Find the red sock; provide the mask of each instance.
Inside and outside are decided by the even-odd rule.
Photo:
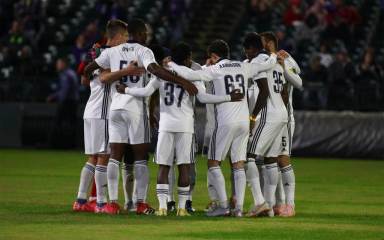
[[[94,179],[93,182],[92,187],[90,195],[90,200],[96,200],[97,195],[96,194],[96,184]]]

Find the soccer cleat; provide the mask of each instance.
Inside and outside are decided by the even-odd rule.
[[[115,202],[110,202],[112,203],[107,203],[105,207],[104,212],[105,213],[113,215],[121,213],[120,212],[120,208],[119,204]]]
[[[266,216],[268,211],[270,210],[270,209],[269,205],[265,202],[261,204],[256,206],[254,205],[251,209],[247,214],[248,218],[249,217]]]
[[[73,211],[78,212],[82,212],[83,210],[83,205],[86,205],[84,204],[86,203],[82,204],[77,201],[76,200],[73,204],[72,209]]]
[[[236,217],[243,217],[243,214],[241,210],[239,209],[235,209],[231,211],[231,216]]]
[[[95,210],[94,212],[97,213],[106,213],[105,208],[106,210],[107,203],[100,203],[96,205]]]
[[[167,209],[163,208],[160,208],[159,210],[155,212],[156,216],[167,216]]]
[[[208,212],[214,210],[218,206],[216,201],[212,201],[209,203],[208,204],[204,210],[206,212]]]
[[[171,201],[167,202],[167,209],[169,212],[173,212],[176,211],[176,205],[175,201]]]
[[[124,205],[124,210],[128,212],[135,212],[136,210],[136,204],[133,203],[133,201],[130,201]]]
[[[137,207],[136,212],[137,215],[153,215],[155,213],[155,209],[151,208],[149,204],[145,203],[137,203]]]
[[[195,210],[192,206],[192,201],[191,200],[187,200],[186,202],[186,206],[185,207],[189,214],[190,213],[194,213],[195,211]]]
[[[279,216],[283,213],[285,208],[286,208],[286,205],[285,204],[281,204],[279,205],[275,205],[273,208],[274,214],[275,216]]]
[[[97,204],[96,201],[97,200],[94,200],[90,201],[86,202],[88,203],[83,204],[83,211],[86,212],[94,212]]]
[[[177,216],[183,217],[186,216],[191,216],[186,209],[177,209]]]
[[[230,215],[230,211],[229,208],[224,208],[220,206],[216,207],[216,208],[212,210],[207,212],[206,215],[209,217],[226,216],[229,216]]]
[[[287,205],[289,204],[285,205],[285,207],[283,211],[280,215],[282,217],[291,217],[295,216],[295,206],[293,205]]]

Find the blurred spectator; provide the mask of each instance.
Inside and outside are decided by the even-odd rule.
[[[276,31],[275,32],[276,36],[278,39],[279,50],[280,49],[282,49],[288,52],[292,52],[294,48],[294,41],[292,41],[292,39],[286,37],[287,28],[282,25],[283,26],[278,27]]]
[[[304,16],[300,7],[301,1],[302,0],[290,0],[288,6],[287,10],[285,12],[283,17],[283,21],[286,26],[292,26],[297,23],[295,22],[299,22],[303,21],[304,17]]]
[[[59,79],[57,89],[54,93],[47,97],[47,101],[50,102],[56,101],[58,103],[56,115],[54,124],[53,129],[51,135],[51,140],[53,147],[64,148],[69,148],[75,146],[75,140],[76,134],[75,130],[77,111],[77,107],[79,99],[79,86],[78,79],[76,74],[73,70],[69,68],[67,60],[63,58],[59,58],[56,62],[56,69],[59,75]]]
[[[320,58],[320,63],[327,68],[331,65],[333,61],[333,57],[332,56],[328,50],[328,48],[327,44],[323,43],[320,46],[320,53],[319,51],[318,55]]]
[[[249,4],[250,4],[249,8],[252,19],[255,23],[255,25],[259,32],[270,30],[269,28],[269,24],[271,21],[271,2],[268,0],[250,0]]]
[[[85,38],[83,34],[80,34],[76,39],[75,45],[72,49],[72,53],[75,59],[75,65],[78,65],[84,57],[87,52],[87,48],[88,49],[85,45]]]
[[[327,80],[328,76],[327,69],[321,64],[319,55],[312,58],[310,65],[310,69],[304,74],[305,83],[303,95],[304,101],[304,105],[307,109],[311,109],[315,110],[320,109],[325,109],[327,102]]]

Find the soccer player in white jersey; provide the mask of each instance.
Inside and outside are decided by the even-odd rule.
[[[246,173],[247,181],[251,188],[252,195],[254,200],[254,204],[247,215],[250,216],[257,216],[261,215],[270,209],[263,196],[261,188],[261,173],[258,168],[253,157],[248,157],[245,167]],[[266,107],[269,95],[267,72],[263,72],[254,77],[254,83],[249,92],[248,90],[248,103],[250,112],[257,117],[262,109]],[[253,63],[258,62],[263,62],[257,57],[265,53],[260,35],[254,32],[251,32],[246,35],[243,42],[244,51],[247,58],[246,61]],[[251,117],[251,130],[253,130],[254,122],[254,118]],[[269,59],[266,55],[264,59]],[[248,143],[251,144],[252,140]]]
[[[84,119],[84,135],[85,153],[88,157],[88,161],[83,168],[81,173],[78,196],[73,208],[76,211],[101,211],[107,200],[106,195],[106,187],[107,183],[106,168],[109,156],[108,133],[108,117],[110,101],[110,84],[104,83],[100,80],[100,70],[98,69],[93,72],[92,79],[89,80],[82,76],[82,84],[90,86],[90,95],[85,108],[83,117]],[[113,47],[125,42],[127,38],[126,23],[119,20],[112,20],[107,23],[106,30],[107,41],[105,46],[94,46],[87,55],[87,62],[89,63],[100,54],[100,52],[109,47]],[[98,207],[96,207],[96,201],[85,205],[87,192],[92,181],[95,176],[97,199],[97,203]]]
[[[278,54],[280,58],[284,59],[284,75],[287,81],[288,87],[289,98],[289,102],[287,106],[288,114],[288,122],[284,129],[282,137],[282,149],[280,154],[278,158],[278,163],[281,173],[281,178],[278,184],[278,189],[280,184],[283,190],[283,194],[285,198],[281,205],[274,206],[274,211],[280,216],[287,217],[291,217],[295,215],[295,205],[294,201],[295,195],[295,176],[290,160],[291,151],[292,145],[292,141],[295,125],[295,121],[293,113],[293,109],[292,96],[294,88],[302,89],[302,80],[299,75],[301,71],[296,61],[284,50],[280,50]]]
[[[179,200],[177,214],[179,216],[187,216],[189,215],[185,208],[190,190],[190,163],[194,161],[194,143],[193,139],[194,129],[194,99],[188,94],[184,90],[181,86],[155,78],[144,88],[126,88],[126,85],[121,84],[118,89],[119,93],[124,91],[129,94],[140,97],[148,96],[158,89],[160,93],[160,111],[159,134],[156,153],[156,161],[159,167],[156,190],[159,202],[159,209],[156,214],[159,216],[167,216],[167,197],[169,188],[168,179],[169,170],[173,163],[173,155],[176,154],[176,163],[179,169],[178,190],[178,196]],[[217,103],[240,100],[245,96],[235,91],[231,92],[231,95],[226,95],[218,96],[206,94],[204,86],[201,82],[194,82],[199,90],[197,97],[202,103]],[[184,43],[179,43],[172,51],[172,59],[179,64],[190,67],[192,66],[190,46]]]
[[[251,121],[256,121],[256,125],[252,130],[252,134],[250,142],[248,146],[248,158],[254,158],[257,156],[263,156],[265,168],[264,171],[264,197],[270,208],[273,207],[275,202],[275,193],[278,180],[278,169],[277,160],[281,150],[281,135],[285,126],[288,121],[288,116],[286,108],[287,98],[287,90],[285,86],[284,69],[280,64],[276,64],[273,68],[266,72],[268,83],[269,95],[267,99],[267,103],[258,115],[255,110],[251,117]],[[268,48],[272,54],[276,53],[277,45],[277,38],[271,33],[266,33],[262,35],[263,46],[268,46]],[[269,57],[267,54],[260,54],[256,57],[255,62],[262,62]],[[274,216],[273,209],[269,209],[268,214],[270,216]]]
[[[249,133],[249,112],[246,99],[241,100],[243,101],[215,104],[214,108],[215,114],[215,128],[211,140],[208,156],[208,173],[211,177],[212,183],[219,197],[219,207],[207,212],[207,216],[223,216],[229,214],[228,200],[225,188],[225,181],[220,166],[220,162],[224,160],[229,150],[233,169],[236,200],[236,208],[233,214],[238,217],[242,216],[246,178],[244,168],[244,163],[246,159],[246,150]],[[216,40],[209,45],[208,50],[208,55],[214,64],[202,70],[194,71],[190,69],[170,63],[170,66],[180,75],[187,79],[194,80],[213,81],[214,87],[214,94],[220,96],[228,94],[235,89],[239,91],[245,95],[248,84],[248,79],[256,75],[260,72],[268,69],[274,65],[276,61],[276,55],[273,56],[268,63],[262,64],[252,64],[229,60],[229,46],[224,40]]]
[[[147,102],[146,98],[139,98],[124,94],[113,92],[109,122],[109,137],[111,149],[111,154],[107,168],[109,201],[107,212],[111,214],[116,214],[120,212],[120,207],[118,201],[119,166],[123,156],[126,144],[130,144],[134,153],[135,163],[134,169],[135,174],[137,201],[137,214],[153,214],[153,209],[145,202],[149,178],[149,174],[147,164],[149,144],[150,139]],[[87,66],[86,72],[100,67],[104,69],[111,69],[111,73],[104,76],[108,79],[114,80],[118,79],[132,88],[145,87],[147,74],[138,77],[126,76],[123,72],[125,67],[131,62],[137,62],[139,67],[144,67],[146,70],[162,79],[180,84],[180,86],[192,95],[197,93],[197,88],[193,84],[186,80],[174,75],[157,64],[154,58],[153,53],[150,49],[144,46],[147,38],[147,29],[145,24],[142,20],[134,19],[128,23],[128,42],[112,48],[106,49],[94,62]],[[112,85],[112,90],[116,85]]]

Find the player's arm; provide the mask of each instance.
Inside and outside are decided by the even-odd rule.
[[[158,63],[153,62],[148,65],[147,70],[154,75],[163,80],[171,82],[178,84],[184,88],[190,95],[196,95],[198,91],[195,85],[193,84],[189,81],[179,76],[175,75],[169,71],[157,64]]]
[[[284,84],[283,90],[281,92],[281,96],[283,101],[286,106],[289,104],[289,95],[288,88],[288,84],[286,84],[288,83]]]
[[[155,110],[159,105],[159,90],[157,90],[151,95],[149,103],[149,118],[151,127],[158,129],[158,124],[159,120],[157,115],[155,114]]]
[[[284,76],[287,80],[290,83],[295,87],[299,89],[302,89],[303,87],[303,83],[301,78],[296,72],[294,68],[290,68],[286,67],[284,71]]]
[[[124,94],[128,94],[137,97],[147,97],[153,94],[154,91],[160,87],[160,83],[156,79],[152,79],[145,87],[141,88],[130,88],[125,85],[126,84],[121,83],[116,85],[116,88],[119,93]]]
[[[84,76],[88,79],[92,79],[92,73],[96,70],[100,68],[100,67],[96,61],[93,61],[87,65],[84,70]]]
[[[253,63],[249,63],[250,67],[250,71],[252,76],[256,76],[257,75],[261,72],[267,71],[271,69],[276,64],[277,60],[277,55],[273,53],[272,53],[268,59],[264,62]]]
[[[100,75],[100,81],[104,83],[113,83],[113,82],[121,80],[122,77],[129,76],[139,76],[145,73],[145,69],[141,67],[137,67],[136,64],[137,63],[131,63],[126,67],[124,68],[114,72],[108,71],[103,71]]]
[[[206,90],[203,84],[199,83],[195,83],[195,84],[198,89],[197,99],[202,103],[214,104],[217,103],[228,102],[233,101],[231,102],[240,101],[244,98],[244,95],[240,93],[240,90],[236,89],[231,92],[230,95],[215,95],[206,93]]]
[[[205,68],[201,70],[193,70],[185,66],[182,66],[177,64],[173,62],[169,62],[168,64],[176,73],[182,77],[191,81],[212,81],[213,77],[208,67]]]
[[[259,78],[256,83],[259,89],[259,93],[257,98],[256,103],[251,115],[251,121],[254,121],[259,113],[260,113],[261,109],[265,107],[267,103],[267,100],[269,95],[269,91],[267,78]]]

